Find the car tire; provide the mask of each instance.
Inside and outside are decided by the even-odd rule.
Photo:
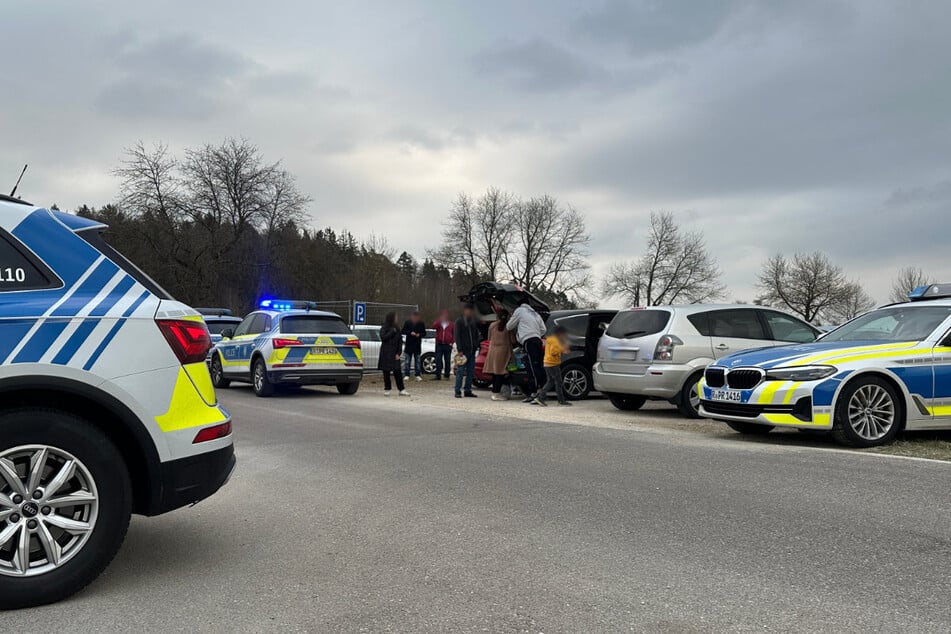
[[[224,377],[223,371],[223,367],[220,355],[216,353],[212,357],[210,367],[211,378],[213,386],[217,389],[226,389],[230,387],[230,380]]]
[[[420,361],[422,372],[428,375],[436,375],[436,355],[433,353],[427,353],[422,356]]]
[[[356,394],[359,388],[360,384],[359,382],[352,382],[348,383],[337,384],[336,387],[338,391],[341,395],[351,395]]]
[[[638,395],[621,394],[613,393],[608,395],[608,397],[613,406],[618,409],[624,411],[635,411],[640,409],[646,402],[646,397]]]
[[[26,608],[55,602],[73,595],[95,580],[116,555],[126,535],[132,510],[132,489],[125,461],[113,442],[98,428],[84,419],[65,412],[41,408],[21,408],[0,413],[0,469],[14,465],[18,468],[12,476],[0,477],[0,488],[5,500],[25,499],[18,508],[0,507],[0,539],[6,538],[4,547],[26,534],[29,555],[26,570],[35,569],[30,575],[15,574],[23,566],[21,558],[0,546],[0,563],[0,609]],[[43,464],[39,481],[30,482],[28,467]],[[27,512],[26,506],[33,500],[21,495],[33,487],[41,495]],[[50,563],[52,548],[56,549],[61,563]],[[67,496],[76,504],[70,506],[62,503]],[[58,487],[54,484],[58,476],[65,479]],[[13,492],[14,479],[21,491]],[[27,513],[35,513],[35,519],[28,519]],[[92,528],[82,531],[80,523]],[[19,525],[10,521],[17,516]]]
[[[259,357],[252,364],[251,378],[252,388],[257,397],[270,397],[274,392],[274,385],[270,381],[267,374],[267,368],[263,359]]]
[[[563,387],[567,398],[573,401],[586,399],[591,392],[592,378],[591,373],[584,366],[576,364],[571,364],[562,368]]]
[[[877,376],[858,377],[844,387],[837,398],[834,411],[833,436],[838,443],[853,447],[871,447],[887,444],[893,441],[904,425],[905,414],[903,404],[896,389],[886,380]]]
[[[473,384],[476,388],[481,389],[489,389],[492,385],[491,381],[481,380],[483,379],[473,378]]]
[[[677,404],[678,411],[683,417],[691,419],[697,419],[701,418],[699,411],[699,399],[698,384],[703,375],[702,371],[690,375],[682,388]]]
[[[775,428],[771,425],[747,422],[729,421],[724,421],[730,428],[739,433],[747,435],[764,435],[769,433]]]

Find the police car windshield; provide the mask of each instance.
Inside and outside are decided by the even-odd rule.
[[[870,341],[893,342],[923,341],[946,319],[951,315],[951,306],[902,306],[877,310],[861,316],[852,321],[841,326],[821,339],[822,342],[837,341]]]
[[[351,331],[344,321],[337,317],[313,315],[294,315],[283,317],[281,321],[281,332],[285,334],[351,334]]]

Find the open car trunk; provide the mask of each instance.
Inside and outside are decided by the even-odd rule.
[[[470,303],[474,306],[475,315],[483,329],[498,319],[498,312],[505,308],[511,315],[525,299],[546,321],[551,311],[550,307],[534,295],[513,284],[504,284],[493,282],[484,282],[474,286],[467,294],[459,297],[463,302]]]

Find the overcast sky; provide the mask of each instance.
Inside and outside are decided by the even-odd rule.
[[[752,299],[757,265],[774,252],[823,250],[883,301],[896,268],[913,264],[951,282],[951,1],[853,2],[675,0],[330,2],[321,1],[77,2],[8,0],[4,4],[0,59],[5,89],[0,114],[0,186],[8,191],[25,161],[31,164],[20,194],[38,204],[99,205],[115,200],[117,184],[111,173],[125,147],[139,140],[167,142],[173,150],[241,135],[259,145],[268,160],[281,158],[313,201],[312,225],[349,229],[359,236],[385,235],[393,246],[421,257],[439,241],[440,222],[457,191],[479,192],[493,185],[527,196],[547,192],[585,212],[592,237],[592,262],[598,275],[613,261],[638,255],[650,210],[671,210],[690,228],[702,229],[724,270],[731,298]]]

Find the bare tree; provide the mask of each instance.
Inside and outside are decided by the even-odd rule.
[[[871,300],[857,284],[847,279],[841,268],[831,262],[826,255],[819,252],[808,254],[795,254],[791,261],[781,254],[771,257],[765,264],[758,277],[757,287],[762,291],[758,301],[764,304],[783,307],[799,315],[806,321],[815,322],[824,319],[835,321],[864,310],[863,306],[871,304]]]
[[[931,278],[919,267],[908,266],[903,268],[898,271],[898,275],[894,278],[889,298],[890,302],[903,302],[908,300],[908,294],[917,287],[927,285],[933,283]]]
[[[843,294],[839,302],[828,309],[821,317],[833,324],[839,324],[850,320],[874,308],[875,303],[872,298],[858,282],[849,282],[843,290]]]
[[[633,306],[705,302],[722,296],[726,289],[721,282],[722,273],[716,261],[708,252],[703,234],[699,231],[682,231],[671,212],[652,212],[645,253],[639,260],[614,263],[603,284],[603,294],[622,297]]]
[[[475,240],[475,253],[477,264],[490,280],[496,280],[500,274],[503,261],[511,240],[511,233],[518,206],[518,199],[513,195],[494,187],[489,189],[476,201],[474,226]]]
[[[505,264],[512,279],[529,291],[568,296],[584,290],[589,285],[588,274],[587,248],[590,241],[582,215],[572,208],[560,205],[557,200],[547,194],[530,200],[518,206],[513,225],[514,239],[505,252]]]
[[[464,193],[460,193],[452,204],[449,213],[443,223],[441,247],[429,253],[436,263],[450,270],[459,270],[469,278],[470,285],[477,283],[482,276],[479,266],[480,258],[477,254],[476,235],[476,219],[475,205],[471,197]]]

